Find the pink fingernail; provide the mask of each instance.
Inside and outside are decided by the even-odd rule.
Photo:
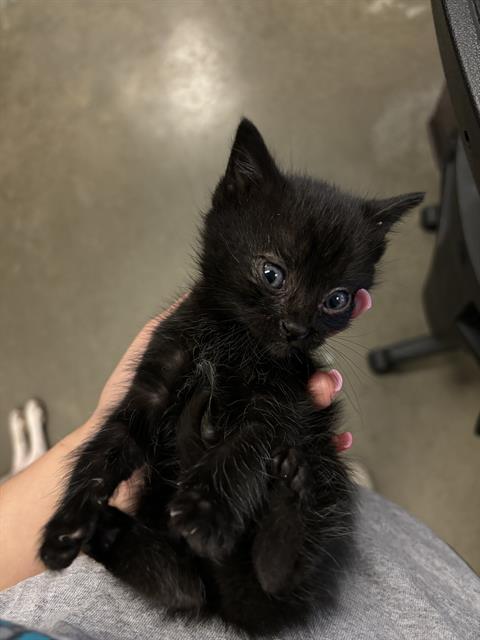
[[[369,292],[365,289],[359,289],[355,296],[355,302],[354,309],[352,314],[352,318],[355,319],[364,312],[370,310],[373,304],[371,296]]]
[[[369,290],[362,289],[361,291],[364,297],[365,301],[365,311],[367,311],[371,309],[373,305],[373,301],[371,295],[368,291]]]
[[[334,394],[336,394],[342,389],[343,383],[343,378],[341,374],[338,370],[334,369],[333,369],[328,372],[330,377],[333,379],[334,385]]]
[[[353,441],[353,437],[351,432],[342,432],[344,433],[337,434],[333,436],[333,441],[334,445],[339,453],[347,450],[351,448]]]

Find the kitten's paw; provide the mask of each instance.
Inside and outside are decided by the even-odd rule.
[[[169,508],[170,518],[170,526],[187,541],[190,547],[197,555],[208,558],[214,561],[219,561],[226,557],[232,551],[239,533],[239,528],[229,508],[220,500],[214,500],[204,488],[195,486],[186,488],[181,488],[170,504]]]
[[[117,539],[121,531],[128,529],[133,519],[128,515],[116,508],[111,506],[107,506],[99,512],[97,521],[94,530],[84,543],[82,549],[85,553],[106,566],[111,550]]]
[[[294,448],[285,448],[274,451],[272,458],[272,471],[275,476],[282,481],[296,494],[301,498],[304,496],[308,477],[308,467],[300,452]]]
[[[63,522],[53,520],[48,523],[45,531],[43,541],[39,553],[40,558],[47,568],[54,570],[60,570],[69,566],[79,553],[83,543],[89,534],[89,530],[86,526],[80,527],[69,527]]]
[[[39,551],[39,556],[48,569],[57,570],[65,568],[71,564],[78,554],[83,545],[89,540],[95,530],[99,515],[108,498],[103,481],[95,477],[88,485],[89,491],[85,494],[78,494],[65,506],[55,514],[47,524],[44,530],[42,544]]]

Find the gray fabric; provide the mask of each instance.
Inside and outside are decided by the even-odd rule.
[[[357,542],[358,562],[346,581],[336,615],[325,621],[319,614],[285,637],[303,639],[324,638],[329,640],[414,639],[468,640],[480,638],[480,580],[458,556],[426,527],[395,506],[374,493],[361,491]],[[225,631],[219,622],[196,624],[163,620],[161,613],[116,580],[100,566],[86,557],[80,557],[69,569],[58,575],[46,573],[28,580],[0,594],[0,617],[71,640],[169,639],[174,640],[234,638],[235,634]]]

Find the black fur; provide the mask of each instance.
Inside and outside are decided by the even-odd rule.
[[[82,548],[117,575],[169,611],[220,615],[225,621],[253,633],[273,633],[304,618],[311,608],[331,608],[351,553],[354,500],[346,469],[332,442],[337,412],[336,406],[318,411],[308,395],[307,382],[319,364],[312,361],[311,351],[350,322],[356,290],[373,284],[375,264],[385,250],[385,234],[406,210],[421,202],[421,193],[382,201],[359,199],[312,178],[281,173],[252,122],[241,121],[225,174],[217,187],[204,225],[199,278],[191,293],[175,313],[156,329],[126,397],[79,453],[62,502],[45,529],[40,555],[46,565],[55,570],[68,566]],[[106,505],[116,486],[142,465],[146,468],[146,485],[134,518]],[[343,313],[327,313],[322,305],[326,295],[338,286],[352,295]],[[274,290],[262,275],[265,262],[281,266],[286,275],[284,286]]]

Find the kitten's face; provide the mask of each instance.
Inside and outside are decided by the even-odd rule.
[[[293,350],[310,350],[320,345],[328,336],[345,328],[353,313],[355,293],[361,288],[369,289],[373,282],[375,265],[385,249],[385,234],[402,213],[420,202],[423,194],[413,194],[382,201],[367,201],[344,194],[326,183],[302,177],[282,174],[276,166],[259,133],[249,121],[244,120],[239,126],[226,172],[214,195],[212,209],[207,216],[204,235],[204,249],[201,265],[205,280],[215,293],[215,304],[241,321],[273,355],[284,356]]]

